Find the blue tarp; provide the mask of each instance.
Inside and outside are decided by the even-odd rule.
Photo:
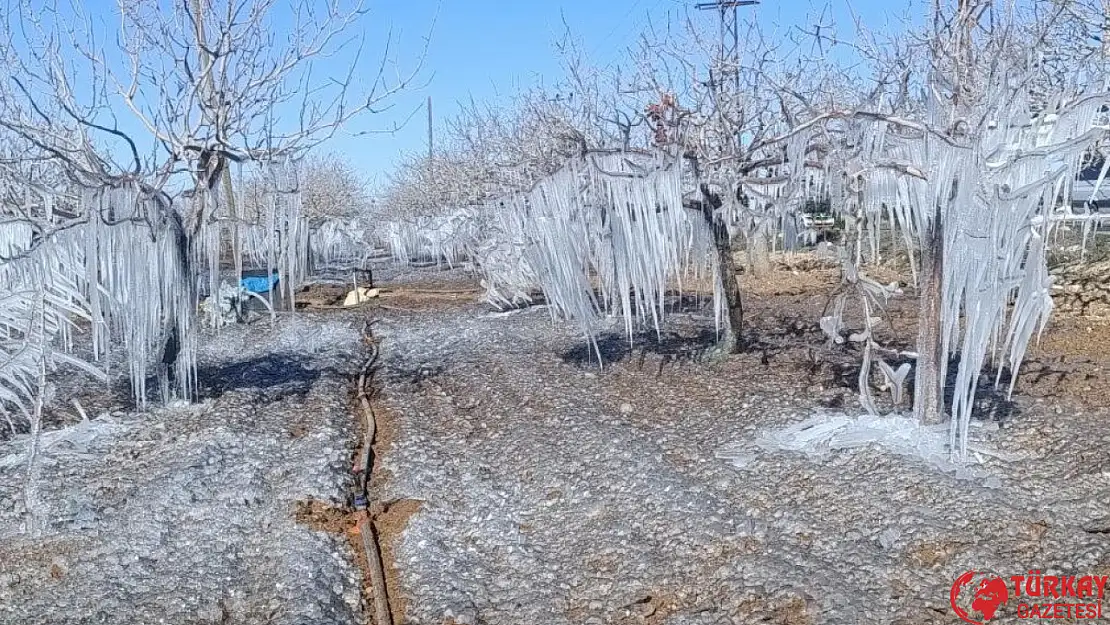
[[[271,277],[261,276],[242,277],[239,285],[243,288],[254,293],[265,293],[270,291],[279,281],[279,276],[275,273]]]

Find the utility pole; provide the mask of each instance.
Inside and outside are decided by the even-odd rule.
[[[717,10],[720,18],[719,54],[716,60],[716,77],[710,69],[710,86],[716,94],[716,98],[720,107],[721,94],[728,90],[726,81],[731,76],[731,92],[726,100],[733,101],[739,98],[740,86],[739,29],[738,8],[742,6],[750,6],[759,4],[759,0],[717,0],[697,3],[694,8],[701,10]],[[737,133],[737,148],[741,147],[742,137]]]
[[[433,125],[432,100],[431,96],[428,96],[427,101],[427,122],[428,144],[428,156],[430,162],[433,158]]]
[[[701,2],[695,5],[696,10],[718,10],[720,19],[720,55],[718,61],[718,77],[722,80],[731,73],[734,91],[739,92],[739,36],[738,7],[759,4],[759,0],[717,0],[710,2]]]

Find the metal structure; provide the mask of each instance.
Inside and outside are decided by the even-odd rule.
[[[731,102],[740,97],[740,57],[738,8],[742,6],[750,6],[759,4],[759,0],[717,0],[713,2],[702,2],[695,4],[695,8],[701,10],[717,10],[720,18],[719,56],[716,60],[716,71],[711,67],[710,72],[709,86],[713,91],[718,106],[721,106],[722,92],[729,94],[723,99],[727,102]],[[738,131],[735,138],[737,150],[742,148],[742,136]],[[727,86],[731,77],[731,89]]]
[[[734,92],[739,92],[739,33],[738,8],[742,6],[748,6],[760,4],[758,0],[718,0],[714,2],[702,2],[695,5],[696,10],[718,10],[720,18],[720,55],[718,61],[718,78],[722,84],[730,75],[733,81]]]

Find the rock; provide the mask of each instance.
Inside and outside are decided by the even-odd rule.
[[[359,287],[348,292],[344,301],[343,306],[348,307],[357,305],[370,299],[380,296],[380,289],[374,288]]]
[[[476,625],[477,621],[477,609],[472,606],[455,606],[444,611],[444,622],[456,625]]]
[[[884,530],[879,536],[879,541],[882,547],[887,550],[891,550],[894,546],[896,542],[901,536],[901,532],[896,528],[891,527]]]

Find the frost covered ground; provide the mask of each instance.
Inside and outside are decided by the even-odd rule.
[[[383,339],[386,368],[380,409],[393,422],[376,489],[381,498],[423,501],[394,548],[409,623],[526,623],[952,623],[948,594],[955,577],[972,567],[1019,575],[1029,570],[1110,573],[1110,440],[1104,399],[1110,333],[1103,322],[1062,319],[1060,333],[1036,351],[1014,405],[999,402],[975,428],[978,444],[1013,454],[1006,461],[985,456],[972,479],[872,447],[817,455],[771,451],[753,443],[760,438],[819,414],[855,414],[853,355],[826,350],[815,322],[829,290],[789,271],[749,300],[756,351],[724,362],[704,362],[696,356],[712,339],[711,321],[697,312],[675,316],[661,345],[649,340],[629,351],[619,333],[601,344],[610,361],[603,370],[593,365],[573,325],[551,323],[545,307],[494,315],[481,306],[453,302],[433,310],[385,311],[376,331]],[[912,305],[894,312],[895,327],[912,318]],[[1084,393],[1066,392],[1076,375]]]
[[[388,507],[378,520],[397,623],[488,624],[952,623],[947,594],[955,577],[972,567],[1019,575],[1031,570],[1110,574],[1110,435],[1105,387],[1110,373],[1110,325],[1104,320],[1060,316],[1031,355],[1013,405],[987,396],[975,438],[984,449],[1005,451],[959,474],[881,449],[831,450],[819,455],[777,451],[768,443],[813,416],[855,415],[856,353],[826,344],[816,323],[836,275],[819,267],[780,271],[765,283],[745,283],[753,351],[723,361],[700,358],[715,336],[705,309],[692,297],[669,322],[662,341],[642,336],[631,350],[617,325],[599,344],[607,363],[601,370],[574,325],[551,322],[545,306],[498,314],[475,302],[481,290],[460,271],[375,267],[375,278],[386,288],[372,306],[383,351],[375,406],[380,422],[372,495]],[[199,405],[138,412],[126,409],[126,388],[107,392],[60,380],[35,483],[37,537],[24,534],[24,439],[0,442],[0,623],[204,623],[351,624],[368,622],[358,595],[363,582],[347,540],[294,522],[298,501],[343,503],[350,492],[350,459],[357,435],[349,403],[352,375],[360,365],[362,314],[333,310],[228,330],[203,342],[202,373],[207,398]],[[891,306],[892,335],[912,336],[913,301]],[[82,424],[66,398],[77,393],[92,421]],[[319,522],[345,525],[323,506]]]
[[[36,470],[34,509],[39,528],[35,536],[24,532],[25,439],[0,443],[0,624],[43,624],[204,623],[361,624],[360,575],[345,541],[294,523],[295,502],[312,498],[341,504],[347,494],[354,421],[348,411],[349,373],[360,366],[359,317],[299,315],[270,328],[268,323],[233,327],[203,341],[200,374],[207,399],[196,405],[139,412],[116,409],[99,415],[89,409],[89,422],[47,432]],[[102,403],[128,398],[100,390]]]

